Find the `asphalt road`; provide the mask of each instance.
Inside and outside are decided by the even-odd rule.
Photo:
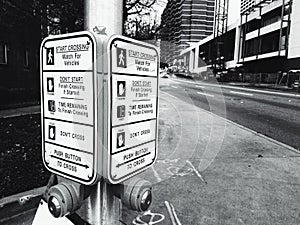
[[[177,79],[170,79],[160,88],[163,90],[181,99],[185,100],[189,98],[193,101],[196,106],[226,118],[241,125],[279,141],[300,150],[300,140],[299,136],[300,128],[300,118],[299,114],[300,110],[300,95],[281,92],[277,92],[273,90],[255,89],[251,89],[239,87],[230,87],[226,85],[217,85]]]

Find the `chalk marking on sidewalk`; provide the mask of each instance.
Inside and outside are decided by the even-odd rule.
[[[186,176],[193,172],[194,171],[190,168],[188,168],[188,170],[181,172],[179,172],[181,168],[175,166],[171,166],[167,168],[168,173],[173,176],[182,176],[180,177]],[[175,170],[174,172],[171,170]]]
[[[176,222],[173,214],[172,211],[170,204],[168,201],[166,201],[164,202],[168,211],[171,221],[173,225],[176,225]]]
[[[155,177],[159,183],[160,182],[162,181],[162,180],[159,175],[158,173],[154,168],[154,166],[151,167]]]
[[[197,92],[197,94],[209,97],[214,97],[214,95],[212,95],[200,92]]]
[[[216,87],[221,88],[232,89],[239,90],[243,90],[253,92],[268,94],[273,95],[277,95],[293,97],[300,98],[300,94],[294,94],[288,93],[276,92],[261,90],[247,88],[241,87],[237,87],[225,85],[218,84],[218,85],[215,84],[201,83],[201,85],[208,86]],[[183,82],[185,83],[194,84],[194,85],[198,83],[194,82],[181,80],[174,78],[172,79],[176,79],[178,82],[179,83]]]
[[[252,98],[253,94],[241,92],[234,91],[230,91],[230,93],[235,94],[241,95],[250,96],[251,96]]]
[[[298,150],[288,145],[271,138],[264,135],[251,129],[236,123],[228,119],[224,118],[209,111],[198,107],[198,110],[206,112],[213,116],[217,117],[224,120],[225,121],[233,125],[240,127],[240,128],[250,132],[258,136],[268,140],[274,143],[291,151],[298,154],[300,153],[300,150]],[[166,92],[163,93],[171,97],[180,101],[183,101],[178,98]]]
[[[177,215],[174,207],[172,203],[171,205],[170,203],[172,211],[175,218],[175,222],[176,221],[178,225],[182,225]]]
[[[178,87],[171,85],[170,87],[177,89]]]
[[[149,210],[145,212],[141,215],[139,215],[131,222],[135,225],[153,225],[157,224],[161,222],[165,219],[165,216],[163,214],[157,213],[153,213]],[[145,216],[150,216],[149,222],[148,220],[147,222],[142,219]],[[153,219],[156,217],[160,217],[160,219],[156,220]]]
[[[200,173],[189,160],[186,160],[186,161],[191,167],[195,173],[201,180],[202,181],[206,184],[208,183],[204,180],[204,179]]]

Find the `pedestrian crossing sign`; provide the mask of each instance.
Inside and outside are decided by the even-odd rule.
[[[46,65],[54,65],[54,47],[49,47],[51,48],[46,48],[46,54],[47,58]]]
[[[127,66],[127,53],[126,49],[120,48],[115,49],[117,50],[117,66],[122,68],[126,68]]]

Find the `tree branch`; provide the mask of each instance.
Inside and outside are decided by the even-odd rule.
[[[138,4],[139,4],[141,0],[136,0],[132,3],[126,4],[131,6],[127,7],[126,6],[127,11],[129,11]]]
[[[156,0],[153,0],[150,4],[148,1],[148,4],[146,3],[139,2],[141,3],[138,3],[142,6],[149,8],[156,3]]]
[[[144,10],[142,9],[140,9],[132,12],[128,12],[127,15],[139,14],[140,13]]]

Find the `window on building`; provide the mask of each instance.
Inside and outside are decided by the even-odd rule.
[[[248,22],[246,26],[246,32],[248,33],[258,29],[261,27],[261,20],[257,19],[254,20],[249,22]]]
[[[7,45],[3,43],[0,43],[0,64],[7,64]]]
[[[205,49],[204,51],[201,45],[199,48],[199,54],[198,63],[198,67],[202,67],[206,66],[206,54]]]
[[[259,39],[252,39],[250,40],[245,42],[245,48],[244,57],[254,56],[255,55],[259,54]]]
[[[24,67],[28,68],[29,66],[29,51],[30,50],[26,49],[24,51],[24,62],[23,60],[24,64]]]
[[[262,47],[261,51],[262,54],[267,53],[274,52],[279,50],[279,34],[278,32],[275,32],[262,36]]]
[[[267,26],[276,22],[280,21],[281,17],[281,8],[278,8],[264,15],[263,16],[263,26]]]
[[[284,15],[287,15],[291,13],[292,9],[290,6],[289,2],[286,6],[285,4],[284,11]]]
[[[280,50],[286,50],[286,44],[287,36],[282,36],[281,39],[281,43]]]

